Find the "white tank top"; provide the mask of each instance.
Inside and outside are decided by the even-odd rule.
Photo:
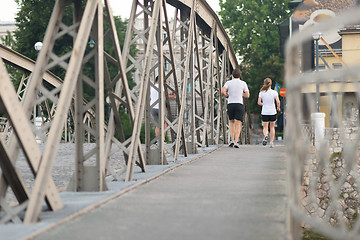
[[[261,114],[264,115],[274,115],[277,113],[275,103],[275,99],[278,94],[275,90],[270,89],[266,91],[261,91],[259,94],[259,96],[262,100],[263,104]]]

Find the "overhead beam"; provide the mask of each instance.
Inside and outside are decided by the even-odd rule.
[[[210,30],[211,28],[212,30],[213,23],[215,19],[216,25],[216,33],[215,33],[220,43],[225,50],[225,46],[229,45],[230,51],[229,57],[231,62],[232,68],[237,68],[238,66],[237,58],[236,57],[235,52],[231,44],[230,38],[228,36],[220,20],[217,15],[214,11],[205,0],[197,0],[196,3],[195,11],[198,16],[206,23]],[[179,2],[180,3],[191,9],[192,3],[193,5],[193,0],[167,0],[167,2],[171,5],[175,6],[179,6]]]

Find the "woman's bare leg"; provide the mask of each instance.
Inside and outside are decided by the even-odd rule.
[[[270,123],[270,143],[273,143],[275,136],[275,121],[271,122]]]
[[[268,128],[269,122],[262,122],[263,128],[263,132],[264,136],[267,136],[268,134]]]

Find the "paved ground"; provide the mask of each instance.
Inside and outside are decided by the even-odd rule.
[[[225,146],[205,157],[175,169],[148,183],[144,184],[96,209],[39,236],[35,239],[122,239],[131,240],[142,239],[155,240],[214,239],[218,240],[235,239],[274,240],[285,239],[285,174],[285,147],[278,146],[272,149],[258,145],[242,146],[238,149],[231,149]]]

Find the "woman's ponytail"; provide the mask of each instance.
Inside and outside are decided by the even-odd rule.
[[[270,78],[265,78],[264,80],[264,84],[260,90],[261,91],[267,91],[271,88],[272,82]]]

